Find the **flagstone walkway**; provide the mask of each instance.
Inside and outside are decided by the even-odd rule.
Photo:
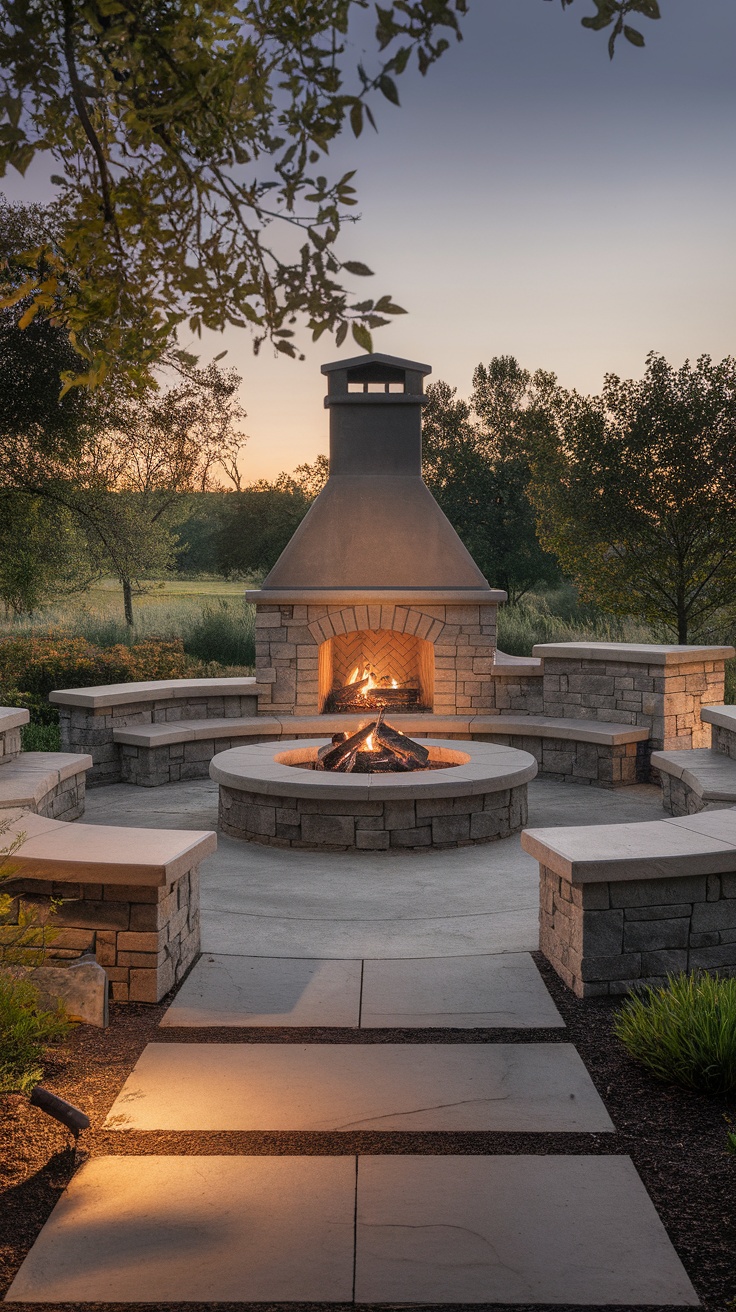
[[[261,1303],[403,1305],[696,1306],[699,1300],[629,1157],[617,1152],[615,1128],[527,949],[535,946],[536,880],[516,841],[422,857],[371,858],[274,852],[224,841],[204,873],[205,951],[161,1021],[160,1040],[146,1047],[111,1108],[105,1125],[120,1139],[121,1154],[92,1158],[79,1169],[16,1277],[7,1299],[20,1303]],[[87,820],[120,822],[212,826],[208,785],[182,785],[155,791],[111,788],[92,794]],[[537,784],[535,824],[659,817],[658,800],[647,789],[618,794]],[[206,1154],[207,1134],[298,1131],[300,1151]],[[580,1150],[507,1151],[512,1134],[574,1136]],[[350,1146],[356,1133],[393,1132],[390,1151],[356,1151]],[[179,1156],[170,1146],[181,1133],[202,1135],[203,1155]],[[468,1154],[442,1149],[442,1135],[468,1133]],[[151,1136],[152,1152],[125,1151],[129,1133]],[[344,1139],[345,1151],[319,1149],[317,1136],[327,1131]],[[477,1151],[470,1135],[499,1135],[499,1151]],[[413,1152],[418,1131],[433,1133],[432,1150]],[[166,1133],[166,1156],[153,1146]]]

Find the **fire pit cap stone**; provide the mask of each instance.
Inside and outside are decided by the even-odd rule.
[[[393,775],[379,774],[338,774],[298,768],[298,764],[283,763],[285,757],[298,756],[305,762],[331,739],[320,737],[232,748],[216,755],[210,765],[210,776],[218,784],[245,792],[290,797],[298,796],[334,800],[383,800],[470,796],[511,789],[527,783],[536,776],[538,767],[535,758],[529,753],[491,743],[457,740],[423,739],[423,745],[432,750],[462,757],[462,764],[451,764],[447,768]]]

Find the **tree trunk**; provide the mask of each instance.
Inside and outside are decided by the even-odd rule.
[[[130,580],[122,579],[124,605],[125,621],[128,626],[132,627],[134,623],[132,601],[132,589]]]

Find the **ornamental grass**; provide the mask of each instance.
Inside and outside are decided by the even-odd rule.
[[[614,1031],[629,1053],[659,1080],[677,1084],[684,1088],[715,1095],[729,1093],[736,1089],[736,979],[714,976],[704,973],[670,975],[664,987],[648,987],[627,999],[615,1018]]]

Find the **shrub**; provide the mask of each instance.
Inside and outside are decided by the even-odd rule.
[[[205,662],[216,662],[223,665],[250,666],[255,663],[255,609],[242,603],[231,606],[228,601],[223,599],[216,605],[208,605],[203,608],[200,618],[189,628],[184,637],[184,646],[187,653]]]
[[[43,1075],[42,1062],[48,1046],[64,1038],[71,1026],[61,1007],[55,1011],[44,1010],[40,1005],[38,990],[26,979],[16,977],[0,969],[0,1093],[28,1093]]]
[[[736,1088],[736,979],[724,979],[705,974],[683,974],[668,977],[667,986],[657,988],[647,987],[624,1003],[614,1022],[614,1032],[631,1055],[660,1080],[676,1083],[686,1088],[713,1094],[727,1093]]]
[[[103,650],[83,638],[49,634],[0,639],[0,702],[5,705],[20,705],[29,708],[34,724],[51,725],[58,722],[58,712],[48,701],[48,694],[55,689],[102,685],[112,683],[184,677],[198,671],[196,664],[187,656],[181,639],[160,640],[151,638],[129,647],[119,644]]]
[[[23,726],[21,732],[22,750],[28,752],[59,752],[61,748],[61,738],[59,724],[51,724],[34,722]]]

